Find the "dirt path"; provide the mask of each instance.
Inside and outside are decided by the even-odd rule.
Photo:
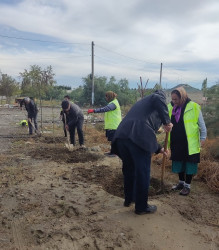
[[[103,154],[109,147],[102,132],[99,132],[88,126],[85,131],[87,150],[75,149],[71,154],[64,146],[65,139],[62,134],[61,126],[58,122],[58,111],[53,123],[50,109],[44,109],[44,133],[42,137],[28,137],[26,128],[20,128],[18,122],[24,118],[22,113],[15,109],[0,109],[0,188],[0,249],[6,250],[41,249],[146,249],[166,250],[191,249],[219,249],[219,219],[218,208],[219,200],[218,195],[213,193],[200,181],[194,181],[193,188],[190,196],[186,197],[180,196],[176,193],[167,193],[162,195],[150,197],[150,202],[159,206],[156,214],[139,216],[134,214],[134,206],[127,208],[123,206],[123,195],[121,165],[119,158],[106,158]],[[159,179],[160,167],[156,159],[152,168],[152,176]],[[176,177],[168,173],[166,177],[167,184],[171,184]]]

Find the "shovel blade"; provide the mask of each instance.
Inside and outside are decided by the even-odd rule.
[[[66,148],[70,151],[73,151],[74,148],[73,144],[71,144],[65,143]]]
[[[38,130],[36,130],[36,134],[40,137],[41,136],[41,132]]]

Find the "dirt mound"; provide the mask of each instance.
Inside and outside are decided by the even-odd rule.
[[[92,166],[80,168],[82,167],[73,167],[71,177],[62,177],[68,179],[72,180],[73,182],[76,178],[83,182],[101,185],[104,190],[109,193],[115,196],[119,197],[124,198],[123,179],[123,175],[120,168],[113,168],[110,166],[95,164],[90,165]],[[159,180],[155,178],[151,178],[150,186],[149,191],[149,196],[154,196],[160,194],[169,193],[170,187],[169,185],[164,185],[162,191],[161,189],[161,185],[160,180]]]
[[[96,161],[101,158],[104,157],[99,154],[92,153],[87,150],[88,149],[83,149],[77,148],[72,151],[70,151],[62,145],[56,145],[53,147],[43,146],[39,147],[29,148],[27,152],[32,157],[36,159],[46,159],[57,162],[75,163],[92,162]]]

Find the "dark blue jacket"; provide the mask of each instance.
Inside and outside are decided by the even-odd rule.
[[[67,124],[69,127],[75,126],[75,125],[78,121],[80,119],[84,119],[84,116],[82,111],[79,107],[78,105],[74,104],[70,104],[70,108],[69,112],[65,112],[66,116]]]
[[[28,115],[28,118],[35,118],[38,112],[37,106],[34,102],[33,100],[29,100],[31,101],[28,103],[26,103],[25,107],[27,111]]]
[[[148,96],[140,100],[134,104],[120,124],[115,134],[112,142],[112,146],[114,153],[117,153],[116,146],[116,140],[120,138],[121,139],[129,139],[135,144],[144,150],[153,153],[158,151],[161,147],[157,142],[156,137],[156,133],[162,124],[166,124],[170,123],[170,120],[166,103],[165,95],[163,91],[159,90]]]

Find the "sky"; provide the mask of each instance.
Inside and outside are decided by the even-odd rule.
[[[152,88],[161,81],[163,88],[171,88],[179,84],[187,84],[200,89],[205,78],[209,87],[219,82],[219,0],[213,0],[165,0],[79,0],[0,0],[0,71],[11,76],[19,81],[19,73],[30,69],[30,65],[39,65],[43,70],[51,65],[58,85],[70,86],[76,88],[84,83],[82,79],[91,73],[91,43],[94,42],[94,76],[106,76],[108,81],[112,75],[118,81],[124,78],[128,80],[130,88],[137,88],[141,77],[144,85],[148,79],[148,88]]]

